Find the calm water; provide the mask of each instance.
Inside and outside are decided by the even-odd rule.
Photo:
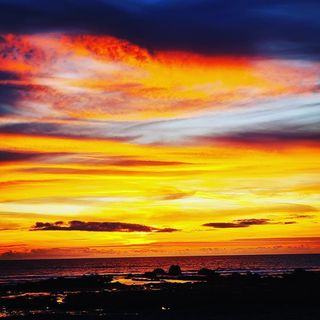
[[[0,261],[0,283],[15,281],[40,279],[58,276],[76,276],[93,273],[118,275],[131,273],[134,274],[140,274],[146,271],[151,271],[155,268],[160,267],[166,270],[173,264],[179,264],[183,272],[190,273],[195,272],[201,268],[217,269],[221,272],[246,271],[251,271],[263,274],[270,274],[281,273],[291,271],[296,268],[303,268],[309,270],[320,270],[320,254],[315,254],[311,255],[268,255],[246,256],[212,256],[190,257],[165,257],[125,258],[78,259],[48,260]]]

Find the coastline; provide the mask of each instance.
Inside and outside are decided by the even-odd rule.
[[[301,269],[279,275],[270,275],[262,276],[252,272],[222,275],[214,270],[202,269],[195,275],[186,274],[176,266],[168,271],[158,268],[140,275],[128,275],[124,277],[128,282],[124,283],[114,276],[93,274],[79,277],[61,277],[32,282],[4,284],[0,285],[0,316],[9,319],[146,319],[160,319],[164,318],[181,319],[257,319],[319,319],[320,313],[320,307],[318,301],[318,289],[320,285],[320,272],[312,272]]]
[[[288,272],[292,272],[298,268],[302,268],[308,271],[320,271],[320,254],[309,254],[289,255],[285,255],[244,255],[222,256],[181,256],[159,257],[101,258],[34,260],[0,260],[0,284],[13,282],[34,281],[44,280],[56,277],[79,277],[86,274],[95,273],[101,275],[111,275],[115,277],[124,277],[128,274],[133,274],[137,276],[154,269],[160,267],[167,270],[171,264],[179,264],[186,275],[195,275],[200,268],[214,269],[217,273],[224,274],[253,272],[262,276],[269,275],[278,275]]]

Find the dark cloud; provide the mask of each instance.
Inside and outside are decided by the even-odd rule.
[[[161,228],[163,229],[158,229],[157,232],[164,233],[169,233],[179,231],[178,229],[172,228]]]
[[[0,32],[30,32],[55,31],[84,32],[113,35],[145,46],[151,50],[158,49],[188,50],[206,53],[227,54],[258,54],[287,56],[305,56],[312,57],[319,56],[320,48],[318,37],[320,30],[319,16],[320,4],[318,0],[284,0],[280,2],[275,0],[255,0],[251,1],[241,0],[236,1],[230,0],[165,0],[153,2],[147,1],[84,0],[74,1],[67,0],[45,1],[27,0],[23,1],[13,0],[0,0]]]
[[[64,231],[82,231],[105,232],[171,232],[178,231],[177,229],[169,228],[157,228],[149,226],[138,224],[127,223],[119,222],[86,222],[74,220],[67,223],[62,221],[58,221],[54,223],[44,222],[36,222],[34,226],[31,227],[30,231],[51,231],[55,230]]]
[[[36,158],[39,155],[35,153],[21,152],[15,152],[0,150],[0,163],[13,162],[20,161],[24,161]]]
[[[20,79],[19,75],[16,75],[18,74],[12,72],[2,71],[0,69],[0,81],[11,80],[18,80]]]
[[[8,134],[7,133],[36,135],[45,136],[52,136],[66,138],[79,138],[83,139],[88,138],[100,139],[112,141],[122,142],[126,142],[131,141],[137,138],[137,136],[126,136],[122,137],[110,134],[108,134],[108,123],[101,123],[89,122],[86,124],[76,125],[78,124],[65,124],[49,122],[21,122],[19,123],[0,124],[0,133]],[[119,161],[119,165],[121,165],[121,161]],[[0,106],[1,109],[1,103]]]
[[[316,217],[316,215],[306,214],[293,214],[289,216],[288,215],[288,219],[312,219]],[[317,211],[319,210],[314,210]]]
[[[13,115],[20,114],[24,114],[23,110],[19,108],[18,103],[22,98],[27,100],[32,98],[33,91],[40,90],[45,90],[47,87],[39,85],[12,83],[8,80],[20,80],[19,76],[13,72],[6,72],[0,71],[0,77],[6,78],[8,79],[1,79],[5,81],[0,81],[0,116],[3,116],[13,114]]]
[[[0,83],[0,116],[3,116],[11,114],[16,114],[18,110],[16,110],[15,105],[14,107],[16,101],[18,101],[22,94],[23,89],[24,90],[23,86],[11,84]],[[6,73],[1,72],[0,74],[0,78],[2,73],[2,77],[10,76],[11,73],[4,72]]]
[[[288,131],[284,128],[283,131],[275,131],[269,130],[271,131],[261,132],[257,131],[255,132],[251,131],[245,132],[240,132],[236,134],[224,137],[215,139],[218,140],[222,140],[243,143],[252,143],[277,142],[281,141],[284,142],[291,142],[295,143],[298,141],[320,141],[320,133],[315,131],[297,130],[295,131],[292,130]]]
[[[32,122],[22,122],[20,123],[6,124],[0,125],[0,133],[4,133],[27,134],[46,135],[55,134],[58,130],[59,126],[55,124],[48,123]]]
[[[33,152],[21,152],[2,150],[0,148],[0,163],[14,162],[21,161],[32,161],[36,160],[38,162],[47,163],[54,162],[54,160],[60,158],[58,157],[62,157],[70,155],[70,153],[65,153],[55,152],[51,153]]]
[[[11,260],[22,258],[26,257],[25,256],[15,251],[11,250],[7,251],[6,251],[0,254],[0,259],[5,259],[3,260],[9,259],[13,259]]]
[[[42,259],[44,258],[49,259],[65,257],[67,258],[74,257],[91,257],[97,255],[101,257],[109,254],[114,254],[117,252],[111,248],[109,250],[108,248],[99,250],[99,249],[87,247],[82,247],[72,248],[68,247],[62,248],[50,248],[42,249],[44,248],[27,249],[27,246],[20,247],[16,246],[18,247],[3,252],[0,256],[0,260],[9,260],[32,259]]]
[[[220,229],[229,228],[244,228],[257,225],[261,225],[280,224],[293,224],[297,222],[293,221],[287,221],[282,223],[276,222],[271,221],[273,220],[267,219],[238,219],[240,220],[235,220],[231,222],[216,222],[203,224],[203,226],[215,228],[222,228]]]
[[[296,215],[295,218],[300,219],[306,219],[313,218],[316,216],[314,215]]]

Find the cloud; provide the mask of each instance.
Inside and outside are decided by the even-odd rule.
[[[100,249],[96,248],[80,247],[74,248],[70,247],[62,248],[39,248],[29,249],[25,246],[26,247],[20,247],[16,249],[11,249],[0,253],[0,260],[9,260],[32,259],[39,259],[44,258],[48,259],[63,258],[89,257],[101,257],[106,255],[110,256],[116,256],[118,252],[112,248]]]
[[[145,45],[150,50],[185,50],[219,54],[258,54],[288,56],[305,56],[310,57],[319,56],[320,50],[317,35],[320,31],[320,26],[318,22],[319,2],[315,0],[301,1],[297,0],[280,2],[276,1],[263,0],[245,1],[220,0],[214,1],[207,0],[149,1],[139,1],[125,0],[121,1],[107,0],[75,1],[59,0],[52,2],[31,0],[27,1],[8,0],[0,0],[0,32],[30,32],[53,31],[88,32],[112,35]]]
[[[280,143],[288,144],[292,143],[295,144],[298,142],[320,142],[320,133],[314,132],[309,132],[301,130],[301,132],[292,130],[284,131],[272,131],[272,130],[264,132],[255,131],[249,132],[241,132],[238,134],[233,134],[227,135],[223,137],[203,137],[196,140],[205,144],[216,143],[223,143],[235,145],[249,145],[254,146],[254,145],[263,147],[263,144]]]
[[[14,114],[15,114],[19,111],[15,109],[15,102],[18,101],[22,94],[23,90],[25,90],[26,89],[19,85],[2,83],[0,81],[0,117],[3,116]],[[0,79],[1,81],[1,77],[8,77],[8,76],[13,73],[7,72],[1,72],[0,75]]]
[[[142,144],[212,145],[231,144],[265,148],[270,146],[275,148],[282,145],[292,145],[298,142],[320,143],[319,128],[320,118],[318,110],[318,106],[320,99],[320,93],[311,93],[307,95],[294,95],[283,97],[272,97],[267,101],[261,101],[251,102],[246,105],[241,105],[213,111],[204,111],[201,116],[186,117],[157,121],[96,121],[90,120],[80,121],[72,120],[67,123],[55,122],[28,122],[6,123],[0,124],[0,133],[28,134],[75,138],[92,138],[123,142],[130,142]],[[134,162],[118,160],[118,165],[127,164],[134,167]]]
[[[281,238],[260,238],[238,239],[223,241],[205,241],[199,242],[195,241],[183,242],[158,242],[134,244],[84,247],[68,247],[58,248],[54,247],[46,248],[29,248],[23,244],[0,247],[0,259],[4,260],[23,259],[58,258],[79,258],[133,256],[173,256],[179,254],[186,254],[186,247],[188,250],[188,254],[196,255],[203,254],[263,254],[286,254],[291,253],[295,254],[300,253],[310,254],[319,252],[320,246],[320,237],[297,237],[293,238],[283,237]]]
[[[271,60],[265,58],[253,59],[237,57],[219,57],[181,53],[159,52],[152,55],[144,48],[131,43],[107,36],[81,35],[67,35],[61,34],[6,35],[0,46],[0,65],[5,78],[12,77],[17,72],[22,80],[0,83],[0,113],[10,121],[1,123],[0,132],[34,134],[64,137],[87,137],[148,144],[217,143],[228,141],[254,143],[260,140],[264,142],[282,141],[286,143],[301,140],[319,141],[319,118],[318,106],[320,98],[318,87],[318,65],[312,62]],[[172,76],[172,80],[167,77],[168,71]],[[216,68],[222,70],[217,75]],[[230,76],[233,80],[230,85]]]
[[[10,151],[0,150],[0,163],[14,162],[19,161],[25,161],[33,159],[39,156],[40,155],[36,153],[24,152],[16,152]]]
[[[253,99],[244,104],[240,102],[227,108],[223,108],[210,111],[204,111],[199,115],[189,116],[159,121],[137,122],[133,125],[126,124],[126,126],[114,128],[118,136],[134,137],[133,141],[143,144],[200,145],[243,144],[264,148],[268,145],[274,147],[293,144],[298,141],[316,143],[320,142],[319,129],[320,118],[318,108],[320,97],[320,93],[311,93],[306,95],[299,95],[295,94],[264,99]]]
[[[127,223],[119,222],[86,222],[74,220],[67,223],[62,221],[58,221],[54,223],[44,222],[36,222],[34,226],[31,227],[30,231],[58,231],[56,230],[65,231],[82,231],[105,232],[166,232],[170,233],[179,230],[171,228],[159,228],[138,224]]]
[[[316,215],[306,214],[293,214],[287,217],[290,219],[312,219],[316,218]],[[312,211],[310,209],[310,212],[316,212],[319,210],[314,209],[316,210]]]
[[[15,223],[11,223],[1,222],[0,225],[0,231],[16,230],[19,228],[19,225]],[[1,216],[1,212],[0,214]],[[1,249],[1,245],[0,247]]]
[[[42,152],[20,152],[14,151],[0,150],[0,163],[18,162],[27,161],[31,162],[35,161],[43,163],[50,163],[55,161],[55,159],[59,159],[61,157],[71,156],[73,154],[61,152],[54,152],[50,153]]]
[[[18,80],[20,79],[19,75],[13,72],[4,71],[0,71],[0,85],[2,81],[11,80]]]
[[[178,231],[180,231],[180,230],[173,228],[161,228],[163,229],[158,229],[157,232],[164,233],[170,233]]]
[[[315,207],[310,205],[304,204],[300,204],[292,203],[294,204],[289,204],[283,205],[288,208],[288,211],[298,213],[296,214],[301,213],[318,212],[319,210]],[[303,215],[299,216],[302,217],[303,217]]]
[[[307,219],[317,217],[314,215],[295,215],[294,217],[298,219]]]
[[[110,132],[115,131],[113,126],[118,127],[117,130],[121,132],[121,125],[104,122],[84,121],[78,124],[76,120],[74,120],[67,124],[51,121],[53,122],[35,122],[37,121],[28,122],[4,123],[0,124],[0,134],[22,134],[40,136],[49,136],[63,138],[78,138],[83,139],[87,138],[102,139],[110,141],[125,142],[132,141],[139,137],[131,135],[131,136],[113,134]],[[125,125],[122,125],[123,129],[125,129]]]
[[[130,167],[141,166],[173,166],[187,164],[183,162],[171,161],[162,161],[148,160],[128,159],[121,159],[110,163],[113,165],[118,166]]]
[[[172,190],[169,189],[164,191],[165,194],[162,197],[161,195],[161,200],[177,200],[193,196],[196,192],[194,191],[184,191],[176,190],[172,189]]]
[[[273,222],[272,220],[268,219],[238,219],[240,220],[235,220],[232,222],[216,222],[203,224],[203,226],[222,229],[227,228],[246,228],[251,226],[262,225],[279,224],[278,222]],[[294,221],[287,221],[283,223],[280,224],[291,224],[297,223]]]
[[[102,169],[86,168],[82,169],[61,167],[63,168],[56,167],[58,168],[52,167],[53,168],[47,167],[33,167],[19,170],[17,171],[24,172],[34,172],[45,174],[53,174],[57,175],[61,174],[76,175],[78,176],[83,175],[107,175],[130,176],[134,176],[145,175],[146,171],[138,170],[126,170],[125,168],[121,169]],[[148,176],[158,176],[169,175],[173,173],[171,171],[166,173],[159,171],[148,171]]]

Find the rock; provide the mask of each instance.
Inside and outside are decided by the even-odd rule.
[[[179,265],[171,265],[169,269],[168,274],[171,275],[178,276],[182,274],[181,269]]]
[[[157,268],[153,270],[153,273],[156,275],[164,275],[167,273],[161,268]]]
[[[198,273],[200,275],[208,276],[213,277],[211,276],[215,276],[219,275],[215,272],[215,270],[204,268],[203,268],[199,270]]]

